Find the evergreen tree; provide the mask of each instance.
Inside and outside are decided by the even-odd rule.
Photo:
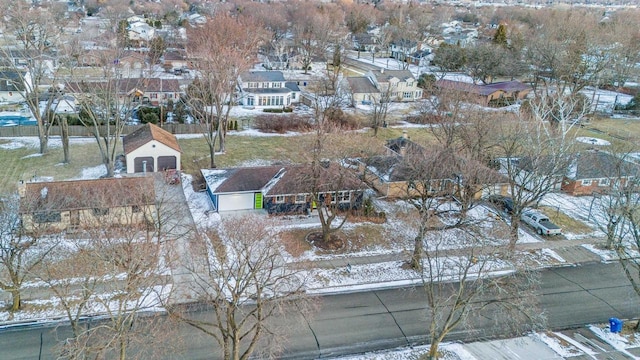
[[[500,24],[493,38],[493,43],[500,46],[507,47],[508,45],[507,34],[507,30],[505,25],[504,24]]]

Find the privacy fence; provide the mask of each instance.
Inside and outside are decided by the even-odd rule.
[[[13,126],[9,127],[0,127],[0,137],[38,136],[38,131],[37,126]],[[162,128],[174,134],[194,134],[201,133],[203,130],[201,126],[196,124],[164,124]],[[93,136],[93,128],[82,126],[69,126],[69,132],[70,136],[80,136],[84,137],[89,136]],[[140,127],[142,125],[126,125],[123,130],[123,135],[127,135]],[[60,126],[53,126],[51,129],[51,136],[61,136]],[[100,132],[104,134],[105,128],[104,126],[100,128]]]

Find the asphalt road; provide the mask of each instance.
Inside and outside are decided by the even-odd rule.
[[[279,324],[287,328],[289,339],[280,358],[301,359],[310,359],[362,352],[410,344],[423,343],[425,339],[424,302],[420,289],[388,289],[384,290],[325,296],[321,298],[321,310],[311,319],[304,319],[293,309],[288,317]],[[542,272],[541,306],[547,316],[549,329],[561,329],[579,326],[590,323],[606,322],[612,316],[624,319],[638,317],[640,308],[640,302],[617,264],[592,263],[584,266],[547,269]],[[58,328],[58,335],[49,327],[0,330],[0,360],[25,359],[55,359],[50,353],[50,347],[59,339],[65,339],[64,327]],[[176,329],[177,337],[184,341],[186,352],[167,357],[173,359],[211,359],[215,349],[214,342],[194,329],[184,326]],[[482,329],[471,332],[462,328],[450,336],[449,340],[471,340],[499,330],[491,318],[477,319]],[[206,312],[198,316],[207,317]],[[42,335],[42,356],[40,353]]]

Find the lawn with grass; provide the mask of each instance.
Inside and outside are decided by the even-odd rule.
[[[592,232],[593,230],[588,226],[582,222],[571,217],[561,212],[556,208],[542,206],[544,207],[540,207],[540,211],[550,218],[552,223],[556,224],[561,228],[563,233],[579,234],[587,234]]]
[[[76,178],[80,176],[83,168],[96,166],[101,164],[99,152],[96,144],[88,142],[81,144],[72,144],[70,147],[70,154],[71,162],[67,164],[62,164],[63,156],[61,148],[51,148],[47,154],[39,156],[37,148],[23,147],[11,150],[5,149],[0,149],[0,162],[3,168],[0,174],[0,193],[5,194],[14,193],[17,189],[17,185],[20,180],[28,180],[34,177],[51,177],[55,180],[62,180]],[[4,139],[0,139],[0,143],[6,143],[10,140]]]
[[[4,194],[16,192],[18,181],[31,179],[35,177],[48,177],[57,180],[66,180],[80,177],[82,169],[97,166],[102,163],[97,145],[91,141],[70,144],[71,162],[67,164],[62,163],[63,156],[61,147],[51,146],[47,155],[38,155],[38,148],[25,146],[13,149],[0,149],[0,161],[3,165],[3,169],[0,173],[0,193]],[[276,162],[295,163],[302,161],[307,157],[313,134],[304,134],[299,136],[260,136],[256,137],[233,135],[227,136],[227,152],[216,156],[216,166],[223,167],[264,164]],[[342,140],[331,144],[341,144],[354,156],[361,155],[354,150],[365,144],[382,152],[385,139],[402,136],[402,129],[386,128],[380,130],[377,137],[373,139],[371,131],[355,131],[345,132],[337,135]],[[200,169],[209,167],[208,146],[203,138],[178,139],[183,152],[182,159],[183,170],[190,174],[197,173]],[[432,139],[427,129],[410,129],[410,137],[421,144]],[[8,144],[14,140],[8,138],[0,138],[0,144]]]

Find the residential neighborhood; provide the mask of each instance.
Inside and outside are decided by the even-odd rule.
[[[4,9],[0,30],[0,201],[0,359],[364,359],[640,359],[640,217],[640,8],[629,1],[268,1],[142,0],[46,1],[0,0]]]

